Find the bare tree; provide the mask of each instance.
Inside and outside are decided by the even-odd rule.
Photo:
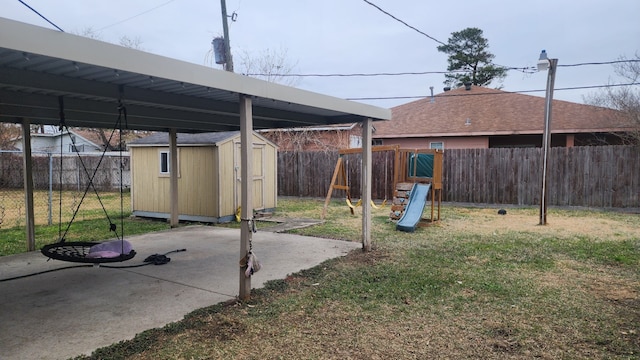
[[[610,108],[618,110],[622,117],[623,122],[631,125],[632,130],[621,133],[617,133],[621,138],[624,143],[640,145],[640,90],[637,83],[640,78],[640,54],[636,53],[634,57],[630,59],[624,56],[620,57],[621,62],[614,64],[615,73],[626,81],[624,82],[631,85],[609,86],[600,92],[585,97],[585,102],[592,105]]]
[[[238,60],[235,67],[239,73],[267,81],[288,86],[297,86],[302,78],[293,74],[298,63],[289,61],[288,52],[284,47],[278,49],[265,49],[258,53],[244,51],[233,57]],[[313,127],[305,128],[275,129],[262,132],[264,136],[284,149],[299,151],[309,150],[326,152],[333,151],[342,144],[347,143],[350,135],[348,131],[337,130],[331,132],[332,136],[327,136],[327,130],[319,130]],[[205,56],[205,64],[213,66],[214,52],[212,48]]]
[[[261,134],[286,151],[309,151],[330,152],[340,148],[349,143],[351,134],[349,130],[342,130],[337,128],[334,130],[318,130],[311,127],[307,128],[298,128],[275,130],[265,131]]]
[[[17,142],[21,132],[20,127],[14,124],[8,123],[0,123],[0,150],[9,150],[13,149],[15,143]]]
[[[300,76],[295,76],[293,72],[299,62],[290,62],[288,55],[288,50],[281,48],[277,50],[266,49],[257,54],[244,51],[236,58],[239,59],[237,66],[241,74],[289,86],[297,86],[301,80]]]
[[[123,46],[124,47],[130,48],[138,50],[144,50],[144,48],[140,45],[144,42],[138,37],[131,38],[125,35],[119,38],[119,45]]]

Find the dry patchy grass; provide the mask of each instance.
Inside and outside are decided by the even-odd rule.
[[[159,359],[528,359],[630,359],[640,357],[640,222],[639,216],[597,212],[553,211],[549,216],[549,226],[537,226],[537,211],[530,209],[510,209],[507,216],[498,216],[495,209],[474,209],[445,207],[441,223],[409,234],[396,232],[382,210],[374,214],[376,250],[369,253],[353,252],[349,255],[270,283],[256,291],[249,302],[234,302],[197,311],[184,320],[94,354],[94,358]],[[341,207],[331,209],[327,223],[301,232],[311,234],[327,232],[334,238],[339,227],[357,228],[360,220]]]

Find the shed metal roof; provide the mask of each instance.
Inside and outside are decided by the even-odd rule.
[[[215,145],[235,137],[240,137],[240,131],[228,131],[226,132],[219,132],[197,133],[192,134],[186,133],[177,133],[177,145]],[[134,147],[152,146],[163,145],[168,146],[169,142],[169,133],[156,133],[145,137],[129,142],[127,146]]]
[[[165,131],[170,128],[182,132],[232,131],[240,129],[239,112],[239,94],[252,96],[253,129],[285,128],[358,122],[365,118],[388,120],[391,116],[390,110],[289,87],[116,45],[6,19],[0,17],[0,122],[18,122],[27,117],[34,124],[58,125],[60,121],[60,107],[62,103],[66,125],[71,126],[98,128],[114,128],[118,114],[117,107],[120,99],[127,109],[127,127],[131,129]]]

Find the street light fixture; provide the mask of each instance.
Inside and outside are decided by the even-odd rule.
[[[542,145],[543,151],[542,177],[541,186],[540,215],[540,221],[539,225],[547,225],[547,187],[546,180],[548,169],[548,161],[551,139],[550,126],[553,94],[556,68],[558,59],[548,59],[546,51],[542,49],[537,65],[539,71],[549,70],[548,71],[545,102],[544,121],[544,125]]]

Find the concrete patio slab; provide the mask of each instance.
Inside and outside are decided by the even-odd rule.
[[[82,354],[89,354],[95,349],[134,337],[139,332],[180,320],[191,311],[235,298],[239,287],[239,271],[238,267],[240,230],[203,226],[189,226],[160,232],[128,237],[138,255],[126,263],[109,264],[114,266],[139,264],[150,254],[161,254],[184,247],[187,251],[168,255],[172,260],[167,264],[124,269],[112,269],[101,267],[72,268],[0,283],[0,358],[4,360],[13,359],[65,359]],[[252,277],[252,288],[261,287],[266,281],[285,278],[289,274],[315,266],[328,259],[341,256],[354,249],[361,247],[359,243],[307,237],[264,231],[260,231],[253,236],[253,248],[264,267]],[[53,260],[49,261],[38,252],[0,258],[0,280],[68,266],[79,265]]]

